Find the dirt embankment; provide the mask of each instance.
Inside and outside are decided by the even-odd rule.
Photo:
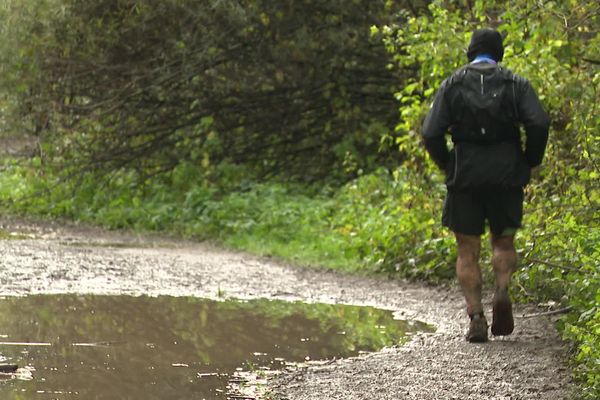
[[[3,264],[0,270],[0,295],[22,295],[38,293],[74,293],[195,296],[202,297],[264,298],[375,306],[396,311],[404,317],[417,319],[436,325],[436,333],[415,335],[407,345],[322,365],[307,365],[281,375],[270,383],[275,398],[296,400],[355,399],[536,399],[568,399],[572,389],[569,369],[566,365],[567,349],[554,328],[551,317],[521,318],[537,311],[520,305],[516,310],[517,321],[514,334],[504,339],[494,339],[485,344],[467,344],[463,338],[466,321],[461,294],[454,288],[447,289],[376,278],[366,278],[293,267],[269,260],[191,242],[107,232],[98,229],[32,224],[4,218],[0,228],[18,238],[0,240],[0,256]],[[485,305],[489,316],[490,298]]]

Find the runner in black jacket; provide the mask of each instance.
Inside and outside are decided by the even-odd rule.
[[[432,159],[446,174],[447,194],[445,202],[442,223],[454,232],[458,244],[457,276],[465,297],[470,324],[466,339],[471,342],[487,342],[487,324],[481,300],[481,271],[479,265],[481,236],[485,231],[485,222],[489,223],[493,253],[492,262],[496,278],[496,288],[493,301],[492,335],[507,335],[513,332],[514,324],[508,286],[517,261],[514,239],[515,232],[521,226],[523,205],[523,187],[529,182],[530,170],[541,164],[548,137],[549,119],[533,89],[527,80],[499,66],[504,52],[501,34],[491,29],[481,29],[473,32],[467,54],[469,63],[443,82],[436,95],[430,111],[424,123],[423,136],[426,148]],[[484,101],[494,102],[498,93],[496,111],[486,111],[483,105]],[[445,136],[448,132],[451,136],[454,146],[451,152],[447,149]],[[520,126],[525,130],[525,144],[521,143]],[[471,95],[467,87],[476,88],[477,93]],[[477,96],[484,100],[478,101]]]

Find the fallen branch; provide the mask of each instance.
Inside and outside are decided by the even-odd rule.
[[[544,312],[530,314],[526,314],[519,317],[520,318],[531,318],[535,317],[546,316],[562,314],[567,313],[573,309],[573,307],[571,306],[567,306],[567,307],[555,310],[548,311]]]
[[[546,261],[528,257],[524,257],[523,260],[530,263],[534,263],[546,265],[554,268],[558,268],[575,272],[582,272],[578,268],[570,266],[566,266]]]
[[[18,365],[16,364],[0,364],[0,373],[14,373],[18,369]]]
[[[587,58],[582,58],[583,61],[597,65],[600,65],[600,60],[596,60]]]

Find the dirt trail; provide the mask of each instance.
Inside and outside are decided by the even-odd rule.
[[[263,298],[375,306],[397,311],[406,318],[414,318],[436,325],[436,333],[416,335],[407,345],[322,365],[306,365],[279,376],[270,384],[275,398],[295,400],[362,399],[536,399],[567,399],[573,389],[568,368],[565,364],[568,348],[561,342],[550,317],[519,318],[536,310],[518,306],[515,333],[507,338],[483,344],[467,344],[463,337],[466,320],[461,296],[456,289],[436,288],[385,279],[366,278],[293,267],[277,262],[191,242],[102,231],[98,229],[34,224],[3,218],[0,228],[7,232],[19,233],[18,239],[0,240],[0,295],[22,295],[38,293],[73,293],[196,296],[202,297]],[[485,302],[489,316],[490,298]]]

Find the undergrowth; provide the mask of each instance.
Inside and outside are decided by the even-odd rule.
[[[442,188],[434,186],[431,192],[424,192],[409,179],[383,169],[375,173],[363,176],[335,191],[327,188],[316,189],[287,184],[238,182],[224,187],[208,183],[202,177],[201,169],[185,164],[175,169],[172,174],[140,184],[135,172],[123,172],[112,176],[110,180],[103,180],[96,176],[88,176],[75,181],[62,182],[47,169],[40,169],[39,159],[28,166],[8,163],[0,177],[0,202],[9,212],[53,218],[61,217],[115,229],[127,228],[139,230],[168,232],[190,238],[215,240],[231,247],[263,255],[272,255],[301,264],[311,264],[347,271],[382,272],[400,276],[440,282],[454,276],[451,263],[439,263],[440,259],[450,259],[453,252],[449,235],[438,227],[439,205],[430,199],[442,200]]]

